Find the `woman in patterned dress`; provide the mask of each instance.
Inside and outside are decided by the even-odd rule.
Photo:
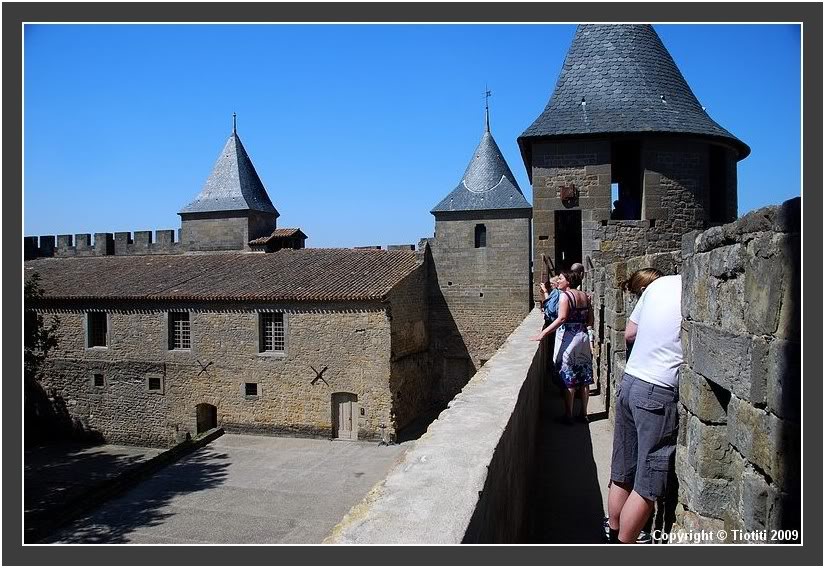
[[[582,408],[579,419],[586,422],[589,386],[593,382],[592,373],[592,357],[588,329],[593,323],[593,315],[588,295],[576,289],[581,283],[581,274],[567,270],[560,274],[557,286],[561,293],[559,300],[559,313],[557,318],[538,335],[532,339],[539,341],[557,329],[554,353],[555,366],[566,388],[564,392],[565,413],[564,418],[565,423],[572,423],[572,416],[574,400],[577,390],[582,400]]]

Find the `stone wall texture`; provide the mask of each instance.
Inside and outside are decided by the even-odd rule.
[[[730,224],[683,237],[683,342],[685,357],[680,384],[682,420],[677,459],[680,493],[677,521],[683,524],[689,511],[693,526],[725,526],[732,542],[736,531],[800,529],[801,427],[800,298],[800,202],[799,197],[777,206],[757,210]]]
[[[623,333],[636,299],[619,288],[623,280],[640,268],[653,266],[668,274],[683,274],[682,337],[685,361],[680,371],[680,430],[675,462],[678,481],[678,505],[674,511],[676,528],[691,530],[727,528],[730,541],[741,531],[800,528],[801,401],[800,290],[800,198],[775,206],[753,212],[732,223],[686,234],[678,251],[644,255],[591,268],[584,285],[593,296],[597,341],[593,365],[613,418],[616,382],[622,377],[627,352]]]
[[[51,355],[42,385],[89,429],[98,431],[112,442],[166,446],[196,431],[196,405],[206,403],[216,406],[218,424],[227,431],[325,436],[332,435],[332,394],[354,393],[362,413],[358,418],[359,438],[380,438],[382,424],[393,434],[391,416],[395,404],[398,415],[410,414],[403,401],[394,403],[390,384],[402,383],[409,371],[399,372],[391,361],[392,345],[391,304],[350,302],[346,304],[186,305],[157,306],[139,310],[94,305],[108,314],[108,347],[86,348],[86,312],[83,308],[59,310],[61,322],[58,347]],[[259,312],[283,311],[286,324],[286,350],[281,354],[259,352]],[[191,350],[169,350],[168,311],[187,311],[191,319]],[[420,329],[422,307],[401,307],[395,312],[414,329]],[[161,378],[161,392],[150,392],[147,387],[148,376]],[[258,396],[245,396],[244,384],[257,382]],[[104,374],[104,387],[95,387],[92,377],[95,373]],[[419,345],[403,340],[408,349],[419,349],[424,338],[418,336]],[[327,369],[318,381],[314,369]]]
[[[575,140],[539,143],[533,145],[532,179],[533,183],[535,236],[533,257],[540,260],[542,253],[555,262],[556,248],[556,211],[581,211],[582,233],[582,261],[590,257],[596,266],[602,266],[635,256],[672,251],[680,248],[682,235],[689,231],[706,229],[718,219],[728,223],[736,218],[736,158],[733,150],[686,138],[672,139],[651,136],[639,138],[642,199],[641,218],[637,220],[619,221],[611,220],[613,168],[612,143],[620,140]],[[724,175],[710,171],[710,154],[715,149],[721,152]],[[712,212],[711,175],[720,183],[717,189],[725,194],[717,200],[720,212]],[[576,188],[578,198],[566,202],[561,199],[561,188],[570,184]],[[534,275],[536,286],[541,273],[537,270]]]
[[[535,309],[522,322],[490,360],[478,372],[418,441],[405,454],[403,459],[335,528],[324,543],[397,544],[524,543],[535,468],[535,450],[541,399],[547,366],[546,343],[529,340],[541,326],[542,314]]]
[[[432,256],[429,278],[430,331],[433,373],[437,378],[437,396],[445,403],[453,398],[482,364],[489,359],[531,310],[530,259],[531,219],[522,212],[492,211],[475,211],[436,219],[435,238],[429,240]],[[475,226],[482,223],[486,229],[486,247],[474,247]]]

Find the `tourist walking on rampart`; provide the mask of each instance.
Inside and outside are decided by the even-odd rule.
[[[634,345],[625,368],[625,373],[617,390],[613,451],[608,502],[608,518],[610,541],[614,543],[634,543],[651,515],[656,501],[666,494],[668,476],[673,467],[677,430],[678,370],[682,360],[681,336],[681,276],[663,276],[656,269],[644,269],[633,274],[626,283],[624,288],[640,296],[627,324],[624,339]]]
[[[582,403],[580,419],[586,422],[589,385],[593,382],[592,373],[592,355],[587,328],[592,326],[593,318],[592,310],[587,295],[576,289],[581,283],[581,275],[571,270],[563,270],[558,278],[557,287],[560,292],[558,317],[538,335],[531,339],[540,341],[558,329],[555,340],[554,357],[555,367],[564,386],[565,423],[572,423],[574,398],[578,390]]]

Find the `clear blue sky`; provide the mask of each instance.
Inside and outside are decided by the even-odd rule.
[[[27,236],[180,228],[179,210],[198,194],[231,130],[231,112],[238,112],[238,132],[280,215],[278,226],[302,228],[311,247],[414,243],[434,232],[430,209],[456,186],[482,134],[484,110],[482,92],[489,85],[492,131],[528,200],[533,197],[515,139],[545,109],[576,27],[563,25],[29,25],[24,33],[24,232]],[[655,25],[656,29],[709,116],[752,147],[752,154],[739,164],[739,214],[800,195],[800,30],[798,25]]]

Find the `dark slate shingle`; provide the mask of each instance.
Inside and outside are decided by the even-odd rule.
[[[703,109],[656,32],[651,25],[590,24],[578,26],[553,93],[544,111],[518,138],[524,159],[528,159],[530,142],[534,139],[584,135],[639,132],[693,134],[724,139],[736,148],[741,160],[750,153],[749,147],[713,120]]]
[[[249,210],[257,211],[279,215],[272,203],[252,163],[236,132],[233,131],[229,138],[204,186],[196,199],[183,208],[178,214]]]
[[[440,212],[457,211],[512,209],[530,209],[531,205],[527,201],[518,186],[517,182],[489,130],[486,130],[458,186],[430,211],[434,214]]]

